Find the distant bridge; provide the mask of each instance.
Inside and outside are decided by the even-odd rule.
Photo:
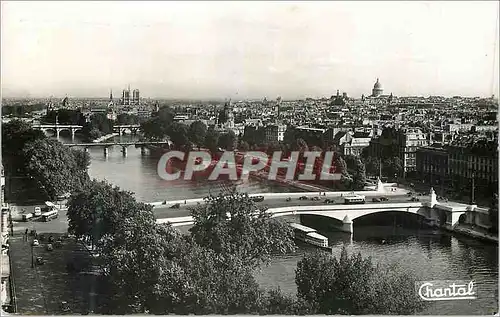
[[[68,125],[53,123],[55,124],[33,124],[31,128],[41,130],[44,132],[50,131],[54,131],[58,139],[61,131],[70,131],[72,140],[74,140],[75,132],[83,130],[83,125]],[[117,132],[120,136],[126,132],[129,131],[133,134],[136,134],[140,129],[140,125],[136,124],[137,125],[113,125],[113,132]]]
[[[31,126],[34,129],[40,130],[44,132],[50,131],[54,131],[56,135],[56,138],[59,139],[60,132],[63,131],[69,131],[71,134],[71,138],[74,139],[75,132],[80,131],[82,130],[83,126],[79,125],[71,125],[51,124],[35,124]]]
[[[385,212],[398,212],[414,214],[422,217],[427,220],[429,224],[446,228],[451,229],[458,224],[459,218],[462,215],[475,210],[478,206],[453,203],[443,203],[437,201],[435,192],[432,189],[430,202],[395,202],[375,203],[355,205],[345,205],[341,204],[331,205],[327,204],[323,205],[295,206],[271,208],[267,209],[267,212],[272,214],[272,218],[291,215],[311,215],[322,216],[338,220],[338,229],[344,232],[353,233],[353,220],[367,215]],[[178,217],[157,219],[157,223],[168,223],[175,226],[193,225],[193,219],[190,215],[183,217]]]
[[[141,153],[144,154],[144,147],[148,145],[162,145],[171,144],[171,141],[131,141],[127,142],[114,142],[80,143],[69,143],[64,145],[71,147],[83,147],[87,152],[89,147],[104,147],[104,155],[107,156],[109,152],[108,148],[114,146],[121,146],[123,155],[126,156],[127,154],[127,147],[133,145],[136,147],[141,147]]]

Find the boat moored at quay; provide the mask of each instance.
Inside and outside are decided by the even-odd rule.
[[[315,229],[307,227],[303,225],[295,223],[288,223],[294,230],[295,239],[315,246],[325,250],[331,251],[332,249],[328,244],[328,238],[318,233]]]

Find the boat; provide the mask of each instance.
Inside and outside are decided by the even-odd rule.
[[[315,229],[307,227],[303,225],[295,223],[288,224],[294,229],[295,239],[315,246],[325,250],[332,251],[332,247],[328,246],[328,238],[318,233]]]

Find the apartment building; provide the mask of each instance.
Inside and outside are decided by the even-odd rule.
[[[497,138],[488,138],[476,135],[462,135],[449,144],[442,146],[436,143],[432,146],[419,148],[416,153],[417,167],[417,177],[427,184],[435,185],[439,184],[447,188],[454,188],[457,192],[464,191],[467,193],[472,187],[472,180],[474,180],[475,192],[479,194],[487,194],[496,191],[498,186],[498,147]]]
[[[416,171],[416,150],[420,147],[428,146],[429,142],[427,137],[425,133],[423,133],[421,129],[417,128],[403,128],[398,131],[397,136],[397,143],[398,147],[399,155],[403,163],[403,169],[405,174],[412,173]]]
[[[265,127],[265,138],[266,142],[282,142],[284,139],[284,135],[287,127],[286,125],[278,124],[272,124],[274,125],[269,125]]]

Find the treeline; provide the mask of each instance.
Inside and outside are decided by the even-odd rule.
[[[20,179],[30,187],[39,191],[39,196],[52,201],[61,195],[82,187],[88,180],[87,169],[90,163],[89,154],[77,149],[69,149],[60,142],[46,138],[43,132],[32,129],[29,124],[18,120],[14,120],[2,125],[2,145],[3,163],[7,180]],[[7,195],[11,194],[8,186]]]
[[[217,132],[214,127],[209,127],[201,121],[194,121],[191,125],[187,126],[181,123],[172,121],[176,113],[169,107],[161,107],[159,111],[152,114],[152,118],[142,123],[141,127],[145,137],[151,140],[163,140],[168,137],[173,143],[176,149],[188,150],[203,147],[209,149],[212,153],[217,152],[219,148],[230,150],[236,149],[237,143],[237,138],[234,132],[230,131],[226,133]]]
[[[23,117],[30,114],[31,112],[44,110],[46,107],[46,105],[42,103],[38,103],[36,104],[22,104],[6,105],[2,105],[2,116],[10,116]]]

